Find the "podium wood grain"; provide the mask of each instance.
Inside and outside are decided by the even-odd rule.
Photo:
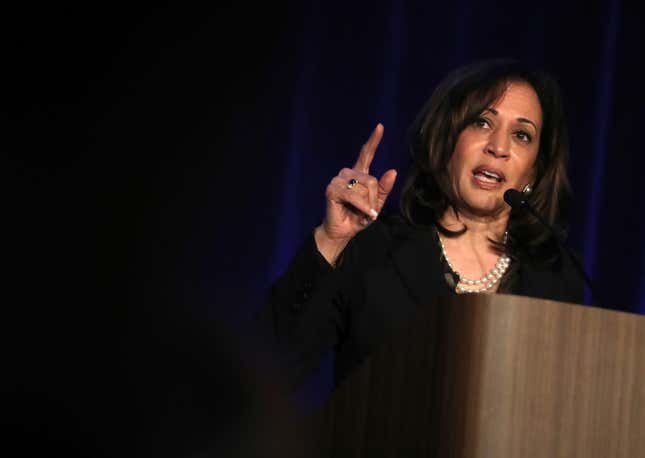
[[[417,319],[389,339],[337,389],[328,403],[310,419],[319,456],[343,457],[645,457],[645,317],[603,309],[509,295],[483,295],[446,298],[421,310]]]

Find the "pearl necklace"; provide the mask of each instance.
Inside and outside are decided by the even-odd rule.
[[[478,279],[470,279],[460,276],[450,261],[447,254],[442,240],[438,233],[437,233],[444,258],[446,261],[450,269],[460,278],[455,292],[462,293],[481,293],[492,289],[499,281],[508,269],[510,262],[510,258],[504,254],[499,257],[494,267],[485,275]],[[478,289],[467,288],[463,285],[467,285],[471,287],[475,286],[484,285],[484,286]],[[505,232],[504,237],[504,246],[507,241],[508,232]]]

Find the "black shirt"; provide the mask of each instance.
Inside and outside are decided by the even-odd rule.
[[[330,349],[335,349],[335,383],[339,382],[389,335],[414,317],[418,310],[438,297],[455,294],[454,288],[448,285],[456,279],[443,258],[434,228],[417,228],[395,218],[377,220],[353,239],[340,256],[336,268],[331,267],[318,251],[312,234],[307,239],[290,264],[287,270],[271,288],[267,305],[261,312],[258,320],[267,338],[276,346],[289,375],[290,382],[294,388],[316,369]],[[500,292],[578,303],[583,303],[584,291],[582,282],[566,257],[560,256],[550,265],[537,265],[530,259],[515,259],[500,287]]]

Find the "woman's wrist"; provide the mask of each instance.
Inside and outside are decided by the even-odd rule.
[[[331,266],[335,267],[337,259],[349,242],[350,238],[334,238],[329,236],[325,230],[324,226],[320,225],[314,229],[314,239],[318,250],[325,259]]]

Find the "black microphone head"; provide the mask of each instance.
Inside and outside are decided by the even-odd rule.
[[[525,197],[522,193],[514,189],[508,189],[504,194],[504,201],[510,206],[514,209],[519,209],[525,207],[527,204]]]

